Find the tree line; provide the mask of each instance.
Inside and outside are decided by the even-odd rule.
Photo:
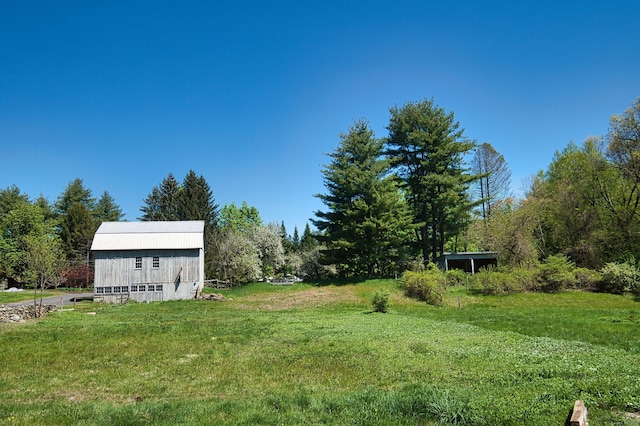
[[[608,134],[587,139],[581,146],[572,143],[556,153],[549,167],[535,175],[522,198],[516,199],[511,192],[511,172],[504,157],[487,142],[479,144],[465,135],[454,115],[429,100],[408,103],[401,107],[391,107],[387,137],[377,138],[364,119],[356,121],[340,138],[338,147],[328,155],[330,162],[321,170],[326,191],[317,195],[326,208],[315,213],[314,224],[318,230],[318,239],[322,246],[320,263],[333,266],[335,274],[343,276],[386,276],[424,267],[446,252],[495,250],[501,266],[509,268],[535,268],[549,261],[598,271],[617,262],[632,265],[636,279],[640,279],[640,154],[640,97],[622,114],[610,117]]]
[[[257,209],[247,204],[218,206],[205,178],[191,170],[180,183],[170,172],[142,201],[140,220],[205,220],[205,276],[238,283],[291,274],[309,278],[390,276],[427,266],[445,252],[490,250],[497,252],[500,264],[507,267],[532,268],[558,256],[573,265],[594,270],[611,270],[611,263],[626,264],[640,278],[640,164],[640,97],[622,114],[611,116],[607,133],[557,151],[549,167],[534,176],[524,196],[518,199],[511,194],[511,173],[505,158],[490,145],[468,138],[453,113],[428,100],[391,107],[386,137],[377,138],[365,119],[357,120],[339,139],[338,147],[328,155],[329,162],[321,171],[326,191],[316,195],[326,207],[313,213],[314,232],[307,224],[301,236],[297,228],[289,235],[283,223],[264,224]],[[32,200],[14,185],[0,191],[0,278],[21,286],[39,283],[88,282],[91,240],[100,222],[122,220],[122,210],[106,190],[98,199],[76,178],[51,204],[42,196]]]
[[[97,200],[79,177],[68,184],[52,204],[42,195],[32,200],[14,184],[0,191],[0,280],[11,286],[57,287],[63,284],[72,287],[87,286],[92,283],[92,262],[90,249],[96,230],[103,221],[120,221],[124,217],[121,208],[106,190]],[[207,278],[224,280],[234,283],[245,282],[289,274],[312,276],[319,270],[317,263],[317,244],[308,224],[301,237],[296,227],[292,235],[288,235],[284,224],[263,224],[258,210],[244,202],[241,207],[231,204],[219,208],[214,199],[212,190],[204,177],[190,170],[181,183],[170,172],[142,201],[140,221],[201,220],[205,221],[205,273]]]

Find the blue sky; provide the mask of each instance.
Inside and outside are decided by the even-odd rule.
[[[126,221],[138,219],[143,199],[171,172],[181,181],[190,169],[207,178],[218,204],[246,202],[258,208],[264,221],[284,221],[290,233],[296,225],[300,232],[316,210],[325,208],[313,195],[325,192],[320,171],[339,142],[339,136],[357,119],[366,117],[378,137],[385,137],[390,107],[428,98],[456,115],[468,138],[490,143],[505,157],[513,173],[513,189],[518,192],[527,178],[548,166],[556,150],[607,131],[609,116],[623,112],[640,94],[640,4],[637,0],[605,1],[495,1],[491,2],[377,1],[268,2],[120,1],[22,1],[0,2],[0,189],[14,184],[34,199],[41,193],[53,202],[69,182],[78,177],[97,197],[106,189],[123,209]]]

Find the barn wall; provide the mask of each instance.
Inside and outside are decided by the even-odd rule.
[[[99,287],[126,287],[130,299],[140,301],[153,301],[183,299],[190,299],[194,297],[196,284],[202,282],[200,266],[201,262],[198,249],[191,250],[147,250],[125,251],[95,251],[95,288],[94,292],[106,302],[117,301],[118,295],[99,294]],[[142,257],[142,267],[136,270],[136,258]],[[153,267],[153,256],[159,257],[159,267]],[[138,291],[139,286],[144,286],[144,291]],[[161,291],[156,290],[158,285],[162,286]],[[148,291],[149,287],[153,285],[153,291]]]

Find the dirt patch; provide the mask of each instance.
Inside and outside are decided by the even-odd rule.
[[[238,303],[237,307],[241,309],[252,309],[276,311],[280,310],[301,309],[318,307],[337,302],[353,302],[359,300],[356,296],[349,292],[341,288],[331,287],[309,289],[297,292],[288,292],[256,295],[244,298]]]

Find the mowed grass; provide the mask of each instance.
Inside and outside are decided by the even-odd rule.
[[[523,424],[542,425],[563,424],[576,398],[586,401],[591,424],[635,424],[633,414],[640,411],[640,324],[640,304],[629,297],[585,293],[533,294],[498,297],[476,296],[461,288],[449,291],[443,307],[437,308],[406,298],[393,280],[376,280],[359,283],[276,286],[260,283],[225,292],[225,301],[187,301],[146,304],[107,305],[79,304],[75,311],[54,312],[44,319],[23,324],[0,324],[0,425],[9,424],[109,424],[360,424],[405,425],[414,424]],[[390,313],[371,313],[370,297],[380,287],[391,291]]]

